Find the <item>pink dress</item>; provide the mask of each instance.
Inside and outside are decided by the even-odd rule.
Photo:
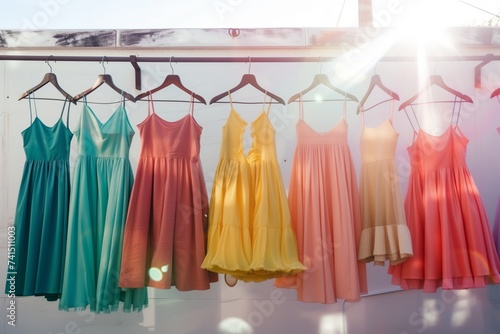
[[[275,286],[296,289],[298,301],[317,303],[335,303],[339,297],[348,301],[358,301],[361,293],[367,293],[366,265],[357,259],[361,228],[360,202],[355,171],[347,141],[348,126],[345,119],[345,102],[344,106],[344,117],[334,128],[323,134],[317,132],[304,122],[302,101],[300,107],[299,120],[296,126],[297,144],[294,155],[288,196],[293,225],[297,238],[299,260],[309,269],[292,277],[276,279]]]
[[[206,234],[208,226],[208,201],[201,163],[199,157],[202,127],[193,119],[193,101],[190,113],[177,121],[169,122],[160,118],[155,112],[151,101],[146,120],[138,125],[141,137],[141,152],[126,221],[120,279],[120,286],[127,288],[147,286],[164,289],[174,286],[180,291],[209,289],[210,283],[218,280],[218,275],[200,268],[206,253]]]
[[[420,129],[413,144],[408,149],[411,165],[411,172],[405,200],[405,212],[413,243],[413,256],[401,264],[389,268],[393,284],[399,285],[404,289],[421,289],[425,292],[435,292],[437,288],[450,289],[461,289],[482,287],[489,283],[500,283],[500,264],[495,248],[490,228],[483,204],[475,184],[466,164],[466,148],[468,140],[460,131],[458,127],[450,125],[442,135],[436,136],[427,133]]]

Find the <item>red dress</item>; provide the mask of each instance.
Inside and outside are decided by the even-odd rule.
[[[421,289],[425,292],[435,292],[437,288],[450,289],[460,289],[482,287],[489,283],[500,283],[500,264],[495,248],[488,220],[480,195],[466,164],[466,148],[468,140],[460,131],[458,127],[450,125],[442,135],[434,136],[423,131],[415,132],[416,140],[408,149],[411,165],[411,172],[405,202],[405,211],[413,245],[413,256],[404,263],[390,267],[389,271],[392,275],[392,282],[406,289]]]
[[[191,101],[191,113],[174,122],[165,121],[156,114],[151,103],[146,120],[138,125],[141,137],[141,152],[129,207],[125,229],[122,261],[119,286],[127,288],[147,286],[166,289],[174,285],[180,291],[209,289],[210,283],[218,281],[218,275],[200,268],[206,253],[206,236],[208,225],[208,198],[201,163],[199,158],[202,127],[193,119]]]

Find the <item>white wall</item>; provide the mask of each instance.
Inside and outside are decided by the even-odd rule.
[[[17,298],[17,327],[8,326],[6,316],[0,317],[0,333],[148,333],[152,332],[197,333],[440,333],[452,331],[458,333],[495,333],[500,323],[500,287],[430,294],[413,291],[377,294],[398,289],[391,285],[386,269],[369,265],[369,291],[377,295],[362,298],[361,302],[330,305],[305,304],[296,301],[293,291],[273,288],[271,281],[260,283],[239,283],[231,289],[222,282],[213,285],[211,290],[198,292],[179,292],[174,289],[165,291],[150,289],[150,305],[143,313],[95,315],[87,312],[71,313],[57,311],[57,304],[31,297]],[[441,62],[435,70],[451,86],[473,97],[475,104],[462,108],[460,126],[470,140],[467,157],[469,166],[484,201],[489,219],[493,219],[500,190],[497,172],[500,165],[500,138],[495,128],[500,127],[499,101],[489,98],[489,93],[500,85],[500,68],[498,63],[491,63],[483,69],[483,89],[474,89],[472,62]],[[34,62],[5,62],[0,65],[1,81],[0,120],[1,188],[0,259],[6,259],[6,227],[12,224],[24,160],[20,132],[29,125],[28,100],[16,101],[19,95],[39,82],[48,69],[45,64]],[[236,85],[248,68],[248,64],[172,64],[186,86],[209,100],[215,95]],[[256,63],[250,67],[261,85],[285,99],[308,86],[319,69],[319,64],[311,63],[296,64]],[[195,117],[203,127],[201,157],[207,185],[210,190],[217,164],[221,139],[221,129],[229,113],[228,104],[216,104],[210,106],[196,105]],[[273,105],[270,118],[277,129],[277,148],[285,185],[288,184],[295,140],[295,123],[298,117],[298,105]],[[398,93],[403,101],[419,91],[417,64],[413,62],[381,62],[376,69],[384,83]],[[74,95],[91,86],[103,67],[95,63],[59,63],[51,63],[62,87]],[[342,72],[353,67],[334,64],[323,64],[323,70],[335,85],[362,98],[374,69],[369,67],[356,79],[341,80]],[[404,112],[395,112],[394,124],[400,135],[396,159],[404,195],[409,172],[406,148],[412,141],[412,131]],[[326,102],[322,104],[306,104],[306,120],[319,131],[328,129],[341,119],[341,103]],[[23,51],[33,54],[76,55],[74,54],[164,56],[165,52],[148,50],[57,50]],[[132,66],[126,63],[110,63],[105,66],[117,85],[135,95]],[[356,115],[354,102],[348,105],[349,142],[358,173],[360,162],[359,152],[360,116]],[[171,70],[168,64],[143,64],[143,91],[157,86]],[[438,132],[448,124],[444,113],[426,111],[418,114],[420,122],[428,132]],[[40,118],[47,124],[53,124],[59,115],[62,102],[36,101]],[[187,112],[189,104],[170,104],[157,102],[156,111],[165,119],[176,120]],[[147,104],[143,102],[127,103],[129,119],[134,126],[147,117]],[[388,116],[388,103],[366,113],[367,125],[376,125]],[[119,96],[113,91],[103,86],[88,98],[92,101],[115,101]],[[240,114],[250,122],[261,112],[261,105],[235,105]],[[234,95],[235,99],[261,101],[263,95],[251,89],[246,89]],[[251,51],[252,56],[290,56],[298,54],[291,50]],[[110,116],[116,105],[91,105],[99,118],[105,120]],[[135,168],[139,154],[139,133],[137,127],[129,159]],[[218,53],[192,50],[167,52],[176,56],[200,56]],[[184,98],[183,93],[171,88],[156,94],[157,98],[167,97]],[[77,123],[81,109],[81,104],[71,108],[70,128]],[[36,93],[38,97],[58,96],[54,88],[47,86]],[[8,298],[3,295],[0,314],[7,314]],[[371,105],[386,96],[375,94],[366,104]],[[5,277],[5,260],[0,260],[0,277]],[[478,49],[467,52],[479,55],[494,51]],[[74,140],[70,163],[74,163],[77,152]],[[319,89],[314,91],[338,98],[334,93]],[[312,55],[326,55],[329,50],[315,50]],[[249,132],[245,136],[245,149],[250,148]],[[247,51],[233,51],[235,55],[248,56]],[[433,122],[428,121],[431,115],[438,115]],[[231,51],[219,51],[219,55],[226,55]],[[428,65],[432,74],[435,63]]]

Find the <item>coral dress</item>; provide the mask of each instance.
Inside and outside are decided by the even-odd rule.
[[[298,260],[296,239],[291,225],[290,214],[275,147],[275,131],[265,110],[251,125],[253,143],[247,157],[243,150],[243,135],[247,122],[240,117],[233,108],[231,103],[231,111],[223,130],[220,158],[215,177],[212,191],[207,255],[203,262],[202,267],[212,271],[227,274],[244,281],[259,281],[296,273],[306,269]]]
[[[8,278],[15,277],[13,281],[7,281],[6,292],[8,295],[12,282],[15,286],[15,296],[44,296],[49,300],[56,300],[60,295],[62,284],[62,275],[66,244],[67,224],[70,189],[70,178],[69,165],[70,143],[73,135],[68,128],[70,103],[68,103],[68,116],[65,125],[62,119],[66,100],[59,119],[52,127],[45,125],[38,117],[35,104],[35,118],[29,127],[22,132],[26,160],[19,192],[12,234],[9,232],[9,247],[15,243],[15,250],[10,252],[13,256],[9,259]],[[29,103],[31,115],[31,98]]]
[[[365,262],[373,261],[375,265],[384,265],[385,261],[389,260],[391,264],[397,264],[404,261],[413,254],[410,234],[406,221],[398,176],[394,159],[397,142],[399,135],[392,126],[392,114],[394,106],[393,101],[391,111],[391,117],[376,127],[366,127],[364,123],[364,110],[361,114],[363,125],[361,139],[361,150],[362,166],[360,176],[360,190],[362,221],[362,230],[359,248],[358,259]]]
[[[450,289],[461,289],[482,287],[489,283],[500,283],[500,264],[495,248],[489,224],[480,195],[466,164],[466,148],[468,141],[457,126],[450,125],[442,135],[436,136],[426,133],[422,129],[414,133],[416,139],[408,149],[411,165],[411,172],[405,202],[405,211],[412,238],[414,255],[403,263],[389,268],[393,284],[399,285],[404,289],[421,289],[425,292],[435,292],[437,288]]]
[[[297,299],[304,302],[327,303],[335,303],[338,297],[352,302],[360,299],[360,294],[367,292],[366,265],[356,259],[361,229],[360,203],[355,171],[347,141],[348,126],[345,117],[345,100],[342,120],[327,133],[318,133],[304,121],[302,100],[300,101],[299,120],[296,126],[297,144],[294,155],[288,196],[294,230],[297,236],[299,256],[299,260],[307,266],[307,270],[292,277],[277,279],[275,285],[280,287],[297,289]]]
[[[121,301],[124,311],[140,311],[147,303],[147,289],[121,289],[118,285],[122,253],[122,246],[126,215],[133,182],[133,176],[129,158],[129,149],[134,132],[128,120],[124,101],[105,123],[100,122],[85,100],[79,124],[75,132],[78,142],[79,154],[76,161],[72,183],[68,227],[68,241],[65,262],[62,294],[59,305],[60,310],[83,310],[90,306],[90,311],[107,313],[118,310]]]
[[[207,193],[200,158],[200,139],[203,128],[194,120],[193,113],[194,104],[191,100],[190,112],[184,117],[174,122],[165,121],[155,113],[151,96],[147,118],[138,126],[141,136],[141,151],[125,228],[122,263],[120,278],[120,286],[129,288],[148,286],[167,290],[173,286],[182,291],[193,290],[205,290],[210,288],[210,283],[218,281],[218,275],[200,268],[206,253],[206,245],[208,205]]]

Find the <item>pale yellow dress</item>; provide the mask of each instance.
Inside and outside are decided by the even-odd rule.
[[[358,256],[359,261],[372,262],[376,265],[384,265],[387,260],[393,265],[403,262],[413,255],[411,236],[406,221],[399,181],[399,176],[397,172],[394,158],[399,135],[392,126],[392,109],[390,117],[376,127],[366,127],[364,123],[364,113],[362,113],[363,128],[360,142],[362,163],[360,178],[360,190],[362,221],[362,230]]]
[[[297,273],[307,268],[298,261],[296,237],[292,228],[289,207],[276,154],[275,141],[275,131],[268,117],[270,107],[264,111],[251,123],[252,145],[247,157],[243,148],[243,136],[247,123],[234,109],[231,101],[231,111],[223,130],[220,158],[215,177],[210,201],[208,243],[207,254],[202,264],[202,268],[220,273],[229,274],[240,280],[256,282]]]

